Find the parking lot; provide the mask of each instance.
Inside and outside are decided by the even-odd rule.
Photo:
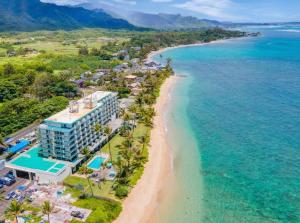
[[[30,186],[30,181],[25,179],[20,178],[16,178],[16,183],[15,183],[10,186],[4,186],[2,190],[1,188],[1,197],[5,199],[0,199],[0,219],[3,218],[4,212],[9,204],[10,202],[10,200],[6,200],[5,198],[9,192],[14,191],[16,191],[18,187],[22,185],[26,186]],[[10,169],[6,168],[2,169],[4,170],[0,170],[0,178],[4,176]]]

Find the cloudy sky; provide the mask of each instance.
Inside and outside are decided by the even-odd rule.
[[[103,4],[103,3],[123,9],[155,13],[161,12],[166,13],[179,13],[185,15],[191,15],[203,18],[215,19],[225,21],[263,22],[278,21],[300,21],[300,0],[44,0],[42,1],[53,2],[59,4],[69,4],[74,5],[84,3],[90,3],[94,5]]]

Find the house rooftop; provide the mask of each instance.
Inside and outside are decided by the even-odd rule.
[[[57,113],[50,117],[46,119],[45,120],[45,121],[49,121],[69,124],[83,117],[98,107],[102,104],[100,100],[106,97],[111,94],[115,94],[117,93],[101,91],[97,91],[92,94],[85,97],[81,99],[76,102],[72,102],[71,101],[70,106],[62,111]]]
[[[133,75],[128,75],[124,78],[129,79],[134,79],[138,77],[134,75]]]

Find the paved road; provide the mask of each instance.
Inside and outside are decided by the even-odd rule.
[[[19,131],[15,133],[10,136],[9,143],[14,142],[19,139],[24,137],[28,134],[36,130],[37,130],[37,129],[39,125],[39,123],[35,123],[37,124],[33,124],[24,129]]]

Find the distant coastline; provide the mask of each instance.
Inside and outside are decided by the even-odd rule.
[[[216,40],[205,43],[203,42],[199,42],[191,44],[182,45],[174,46],[170,47],[162,48],[156,51],[153,51],[149,54],[148,55],[146,60],[149,61],[153,61],[153,57],[156,57],[154,56],[159,55],[169,50],[180,48],[193,47],[197,46],[201,46],[213,44],[217,44],[226,42],[230,40],[241,39],[248,38],[252,38],[248,36],[243,36],[245,37],[236,37],[225,39]]]

